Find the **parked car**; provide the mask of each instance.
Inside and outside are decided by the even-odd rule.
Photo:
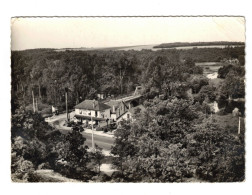
[[[74,121],[65,121],[66,126],[69,127],[73,127],[71,126],[75,125]]]
[[[115,123],[111,123],[110,125],[110,129],[113,130],[117,128],[117,124]]]
[[[100,131],[107,132],[111,129],[110,128],[106,126],[102,126],[104,127],[98,127],[97,126],[96,131]]]
[[[90,129],[92,129],[92,125],[90,124],[88,124],[87,128]],[[94,130],[97,126],[95,123],[93,126]]]

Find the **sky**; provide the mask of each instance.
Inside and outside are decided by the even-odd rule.
[[[240,41],[245,42],[245,19],[242,17],[116,17],[84,17],[80,18],[74,17],[56,18],[58,17],[50,18],[11,18],[11,50],[21,50],[39,48],[74,48],[85,47],[89,48],[96,47],[106,47],[125,46],[142,45],[157,44],[173,42],[193,42],[216,41]]]

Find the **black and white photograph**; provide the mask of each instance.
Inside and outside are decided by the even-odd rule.
[[[246,160],[245,143],[246,125],[245,92],[246,81],[245,74],[246,60],[245,16],[227,16],[125,17],[89,17],[11,17],[11,152],[10,159],[11,179],[13,183],[48,182],[104,183],[201,183],[246,182]]]

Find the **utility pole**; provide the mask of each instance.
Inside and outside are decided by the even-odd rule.
[[[240,118],[239,116],[238,129],[238,136],[240,133]]]
[[[95,150],[94,143],[94,138],[93,129],[93,125],[92,114],[90,110],[91,120],[92,134],[92,149]],[[93,102],[93,111],[95,107],[95,99]]]
[[[94,151],[94,138],[93,129],[93,125],[92,114],[90,112],[91,116],[91,120],[92,134],[92,148]]]
[[[38,111],[38,101],[36,97],[35,102],[35,106],[37,113]]]
[[[33,110],[35,114],[36,109],[35,111],[35,106],[34,93],[32,88],[32,93],[33,105]]]
[[[42,99],[41,95],[41,91],[40,84],[39,85],[39,95],[40,101]]]
[[[65,93],[66,107],[67,121],[69,121],[68,110],[68,101],[67,96],[68,88],[65,88]]]
[[[56,100],[57,102],[56,97],[56,90],[57,84],[57,80],[55,80],[54,83],[54,105],[56,108]]]

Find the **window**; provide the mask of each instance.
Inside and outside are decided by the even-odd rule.
[[[131,118],[130,117],[130,114],[127,114],[127,119]]]

